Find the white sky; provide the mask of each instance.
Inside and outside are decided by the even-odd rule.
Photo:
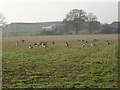
[[[91,12],[98,17],[98,20],[103,23],[110,23],[114,21],[118,21],[118,1],[120,0],[89,0],[89,3],[88,0],[0,0],[0,13],[2,13],[6,18],[7,23],[16,22],[35,22],[40,21],[38,22],[51,21],[62,21],[65,17],[65,16],[70,10],[75,9],[80,9],[84,10],[88,13]]]

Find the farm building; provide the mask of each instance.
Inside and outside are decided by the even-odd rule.
[[[43,29],[46,30],[44,29],[50,30],[54,29],[52,28],[56,26],[62,25],[62,22],[39,22],[41,23],[37,22],[39,23],[12,23],[7,25],[3,28],[4,32],[31,32],[42,31]]]

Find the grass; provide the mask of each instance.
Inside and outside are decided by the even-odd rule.
[[[21,37],[4,37],[3,39],[3,43],[2,64],[3,80],[2,87],[5,88],[118,88],[118,70],[117,59],[118,61],[117,54],[118,54],[117,49],[118,51],[117,44],[117,35],[82,35],[78,36],[43,36]],[[94,38],[95,38],[99,39],[102,44],[98,44],[97,46],[93,47],[87,46],[83,48],[81,48],[81,43],[79,42],[78,44],[77,40],[88,40],[89,45],[90,44]],[[48,48],[36,47],[32,49],[28,49],[29,42],[33,42],[36,41],[34,42],[48,41]],[[15,45],[16,40],[20,40],[25,38],[26,42],[22,44],[18,46]],[[105,45],[104,43],[106,39],[111,40],[111,45]],[[65,45],[65,41],[67,41],[71,43],[71,47],[66,47]],[[55,45],[53,46],[51,41],[55,41]]]

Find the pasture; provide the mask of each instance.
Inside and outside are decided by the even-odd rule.
[[[7,37],[3,37],[2,48],[2,74],[3,72],[2,81],[2,87],[5,88],[117,88],[118,86],[118,64],[118,37],[115,33],[114,35],[88,35],[58,36],[37,36]],[[30,43],[36,42],[37,43],[41,42],[46,40],[48,44],[48,48],[44,48],[40,46],[35,46],[31,49],[28,48]],[[81,40],[87,40],[88,42],[85,47],[81,47],[81,43],[82,44]],[[93,39],[98,39],[97,43],[95,46],[91,47],[90,45],[93,41]],[[16,45],[16,41],[20,41],[22,39],[26,40],[25,41],[25,42],[18,45]],[[71,44],[69,47],[66,47],[65,44],[66,41]],[[105,44],[106,40],[109,40],[110,44],[109,46]],[[55,44],[53,46],[52,43],[54,40]]]

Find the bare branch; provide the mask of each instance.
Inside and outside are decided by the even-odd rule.
[[[3,15],[3,14],[0,13],[0,26],[5,26],[6,25],[5,18]]]

